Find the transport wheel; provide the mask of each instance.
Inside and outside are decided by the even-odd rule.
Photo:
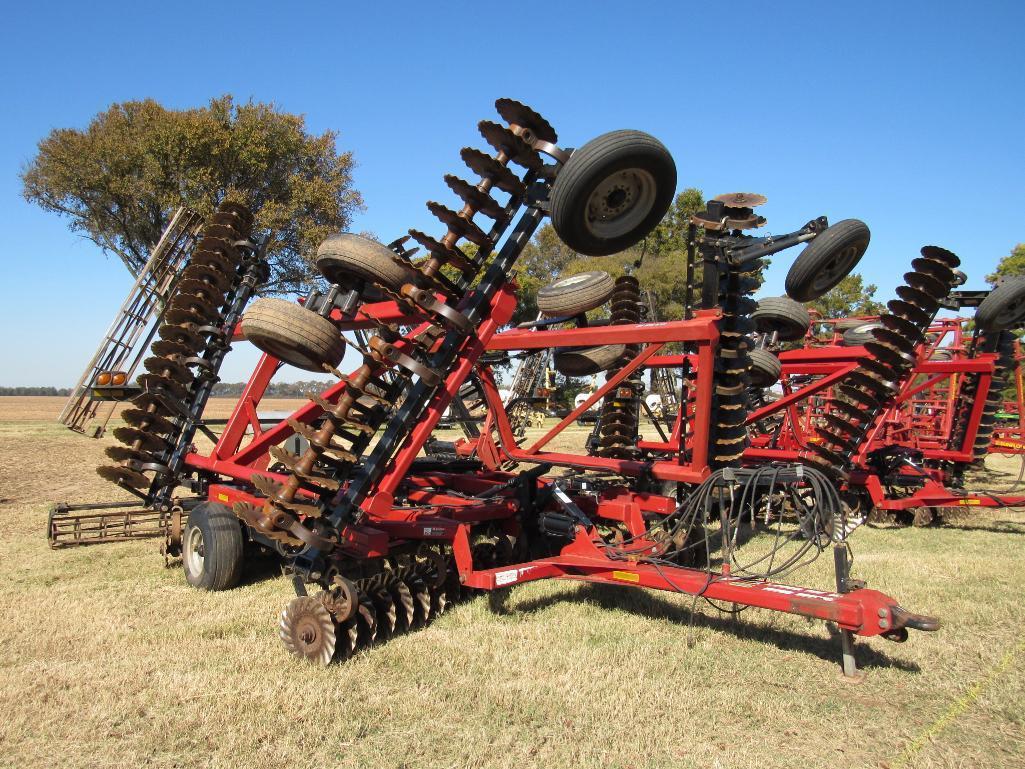
[[[182,559],[187,582],[194,587],[214,591],[225,590],[237,585],[241,576],[244,542],[239,520],[229,508],[221,504],[205,502],[198,505],[190,512],[182,540]]]
[[[781,341],[793,341],[803,338],[809,330],[811,323],[810,314],[804,305],[787,297],[769,297],[759,300],[757,307],[751,316],[759,332],[769,334],[775,331]]]
[[[625,345],[619,344],[589,347],[557,349],[553,357],[554,369],[567,376],[589,376],[606,370],[612,366],[621,358],[625,351]]]
[[[601,135],[574,151],[556,177],[550,199],[552,225],[563,242],[573,250],[589,256],[604,256],[622,251],[638,243],[658,224],[671,205],[677,181],[676,167],[671,155],[661,142],[646,133],[630,130],[620,130]]]
[[[800,302],[809,302],[819,298],[833,288],[854,269],[866,251],[870,241],[870,230],[864,222],[853,218],[837,222],[813,239],[793,263],[787,275],[785,286],[787,295]]]
[[[1004,278],[997,287],[992,290],[980,304],[975,313],[975,322],[982,329],[991,331],[1004,330],[1025,324],[1025,277]]]
[[[751,386],[758,388],[767,388],[778,382],[782,373],[782,364],[778,357],[770,351],[765,349],[754,349],[749,352],[750,363],[749,376]]]
[[[873,322],[868,322],[845,330],[843,334],[843,342],[846,347],[861,346],[869,342],[875,341],[875,337],[871,330],[883,327],[881,323]]]
[[[845,318],[836,321],[833,325],[834,330],[841,332],[856,328],[866,324],[867,320],[856,318]]]
[[[600,306],[609,300],[614,290],[614,279],[605,271],[591,271],[568,276],[540,289],[537,294],[537,302],[539,310],[548,317],[574,316]]]
[[[346,342],[339,331],[330,320],[289,301],[276,298],[261,298],[252,303],[244,314],[241,324],[243,335],[258,348],[286,363],[308,371],[323,371],[326,364],[336,368],[344,357]]]
[[[384,245],[364,237],[348,233],[340,233],[329,237],[318,246],[316,264],[318,269],[328,281],[348,290],[359,287],[364,282],[377,285],[396,292],[405,284],[413,282],[416,274],[412,268],[402,263],[397,255]]]

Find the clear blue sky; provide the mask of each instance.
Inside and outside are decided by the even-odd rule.
[[[150,97],[177,108],[196,105],[222,93],[274,103],[306,116],[311,131],[338,130],[340,147],[356,153],[356,183],[367,205],[353,225],[389,239],[412,227],[439,229],[424,207],[426,199],[447,199],[442,174],[462,170],[457,151],[464,145],[481,146],[474,124],[493,115],[493,99],[507,95],[533,105],[557,127],[564,146],[575,146],[606,130],[635,127],[657,135],[676,157],[681,187],[698,186],[708,195],[740,190],[765,193],[771,231],[793,230],[815,215],[862,218],[871,226],[874,240],[860,270],[886,300],[922,244],[940,244],[960,254],[974,287],[1025,234],[1022,191],[1025,187],[1025,5],[1009,2],[543,3],[268,3],[255,0],[245,3],[178,3],[153,11],[149,3],[20,3],[8,6],[0,33],[1,91],[7,117],[0,125],[0,319],[3,325],[1,385],[71,385],[131,282],[123,266],[67,230],[65,220],[29,206],[20,196],[19,169],[32,157],[36,142],[55,127],[81,127],[112,102]],[[243,379],[253,357],[236,353],[222,372],[227,381]],[[776,257],[766,292],[780,293],[788,259]]]

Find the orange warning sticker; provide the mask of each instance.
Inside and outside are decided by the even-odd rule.
[[[226,502],[230,501],[230,498],[228,494],[223,493],[219,493],[218,492],[217,497],[219,501]]]
[[[636,583],[639,582],[640,578],[639,574],[631,572],[621,571],[612,571],[612,577],[617,580]]]
[[[966,498],[959,500],[959,505],[966,506],[976,506],[981,504],[981,500],[972,498]]]

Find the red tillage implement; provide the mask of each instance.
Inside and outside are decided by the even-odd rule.
[[[556,133],[543,117],[516,101],[496,102],[503,123],[481,122],[479,131],[494,153],[467,148],[460,155],[479,180],[445,179],[464,205],[457,211],[432,201],[427,208],[448,228],[440,240],[417,230],[387,246],[352,235],[332,236],[318,250],[317,264],[330,287],[296,304],[271,298],[247,302],[261,280],[263,248],[247,240],[254,221],[245,209],[223,209],[206,223],[179,292],[171,298],[129,416],[101,474],[139,497],[146,509],[169,513],[167,553],[181,554],[190,584],[224,590],[237,582],[246,543],[257,543],[278,553],[299,594],[283,610],[278,634],[291,653],[326,663],[400,631],[421,626],[469,591],[498,589],[536,579],[557,578],[658,589],[827,620],[842,630],[845,673],[854,674],[852,635],[906,639],[908,629],[935,630],[938,621],[904,611],[895,600],[848,578],[847,517],[835,483],[822,468],[786,462],[745,469],[753,294],[763,257],[806,243],[788,276],[788,290],[803,302],[825,293],[851,271],[868,246],[868,227],[854,219],[829,225],[823,216],[786,235],[759,238],[747,233],[766,221],[753,211],[765,198],[741,192],[713,199],[691,222],[687,271],[702,263],[699,309],[685,321],[645,322],[638,283],[633,276],[587,283],[587,303],[565,304],[568,316],[506,331],[516,306],[515,262],[546,215],[569,248],[596,257],[637,245],[663,217],[676,190],[675,164],[658,140],[636,131],[612,131],[571,152],[558,148]],[[529,445],[519,447],[485,356],[553,350],[556,364],[586,375],[590,366],[607,372],[608,381],[555,427]],[[203,422],[202,411],[224,353],[240,334],[265,352],[219,437]],[[638,440],[640,373],[651,366],[675,367],[686,383],[675,424],[661,443]],[[337,374],[338,380],[285,420],[268,426],[258,407],[280,362]],[[773,581],[829,548],[837,568],[837,592],[791,586]],[[602,408],[593,448],[577,454],[549,448],[556,435],[599,400]],[[431,436],[448,408],[458,411],[469,438],[446,449]],[[611,299],[608,325],[588,328],[583,313]],[[363,361],[346,376],[337,372],[348,344]],[[50,534],[59,545],[72,509],[55,513]],[[482,424],[467,417],[473,397],[487,408]],[[215,441],[209,454],[193,447],[197,430]],[[762,547],[752,560],[740,554]],[[664,355],[671,344],[684,353]]]

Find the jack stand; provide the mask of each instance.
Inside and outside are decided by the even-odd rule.
[[[843,680],[848,683],[860,683],[864,681],[865,675],[857,666],[854,650],[854,634],[850,631],[840,628],[841,654]],[[833,550],[837,592],[842,594],[850,592],[848,551],[846,545],[841,543],[835,543]]]

